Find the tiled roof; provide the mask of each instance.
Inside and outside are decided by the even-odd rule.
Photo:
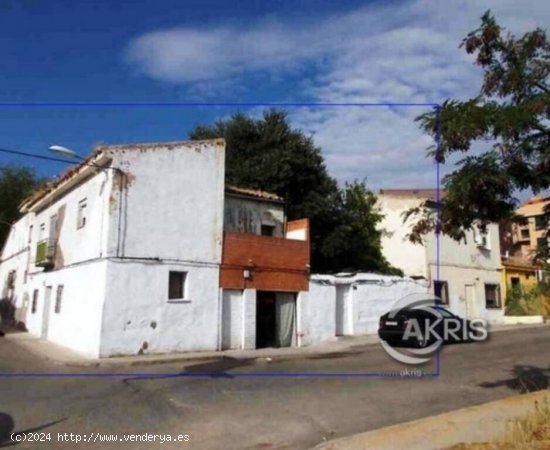
[[[532,262],[525,258],[517,256],[509,256],[507,257],[503,256],[502,259],[502,264],[506,266],[511,266],[520,267],[528,269],[535,270],[537,269],[537,266],[532,263]]]
[[[409,189],[380,189],[380,195],[384,195],[400,197],[412,197],[422,199],[433,200],[434,202],[437,198],[437,189],[429,188],[413,188]],[[440,198],[444,197],[445,193],[443,190],[439,190]]]
[[[516,211],[516,215],[527,216],[525,217],[540,215],[544,213],[544,207],[550,203],[550,197],[545,197],[535,196],[530,199],[526,202],[521,205]]]
[[[27,197],[20,205],[20,208],[26,207],[30,207],[37,202],[53,191],[63,183],[67,181],[80,172],[85,166],[93,165],[92,161],[103,152],[107,150],[111,151],[148,149],[161,148],[171,148],[185,146],[193,147],[203,143],[221,143],[224,139],[213,139],[209,140],[195,140],[149,143],[141,143],[114,145],[99,144],[95,147],[90,155],[76,164],[72,166],[53,181],[47,184]],[[72,162],[68,160],[67,163]]]
[[[277,202],[283,202],[284,200],[276,194],[260,190],[245,188],[236,187],[236,186],[227,185],[225,189],[226,192],[236,194],[258,198],[269,200]]]

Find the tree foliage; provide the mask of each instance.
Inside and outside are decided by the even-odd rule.
[[[458,164],[458,168],[443,179],[442,186],[446,194],[441,203],[440,230],[459,240],[474,223],[485,224],[511,218],[518,204],[513,194],[519,190],[530,189],[537,193],[548,189],[550,184],[550,44],[544,30],[538,28],[518,38],[505,31],[488,11],[482,16],[480,28],[468,34],[460,46],[469,54],[475,55],[475,62],[483,71],[483,82],[479,94],[474,98],[463,101],[448,99],[438,108],[416,118],[422,129],[434,136],[440,136],[439,149],[429,148],[429,156],[443,164],[451,155],[460,154],[466,155]],[[424,234],[434,230],[436,223],[434,211],[426,204],[415,212],[421,215],[410,235],[412,241],[421,241]],[[476,143],[482,147],[479,152]]]
[[[303,132],[291,128],[284,111],[270,110],[258,119],[237,113],[227,120],[221,120],[212,125],[196,125],[190,133],[190,139],[209,139],[223,137],[226,142],[226,184],[274,192],[284,198],[287,203],[287,214],[289,219],[309,218],[311,223],[312,271],[337,271],[345,269],[387,271],[388,266],[380,252],[380,233],[375,230],[380,218],[373,210],[373,196],[362,183],[355,183],[340,190],[336,182],[328,173],[320,150],[314,143],[311,137],[305,136]]]
[[[0,248],[2,247],[10,231],[10,225],[20,217],[19,208],[20,203],[35,189],[43,182],[36,174],[33,169],[22,166],[0,166]]]

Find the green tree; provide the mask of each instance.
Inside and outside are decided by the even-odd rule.
[[[385,232],[380,229],[380,223],[383,218],[376,207],[377,197],[367,188],[365,183],[355,181],[340,191],[340,221],[328,235],[323,243],[322,250],[323,257],[327,259],[327,264],[333,264],[341,270],[349,271],[357,269],[403,275],[402,271],[390,266],[383,256],[381,246],[381,239]]]
[[[20,217],[19,208],[20,203],[35,189],[43,182],[36,174],[33,169],[22,166],[0,166],[0,247],[2,247],[10,231],[10,225]]]
[[[197,125],[190,132],[190,139],[209,139],[223,137],[226,141],[226,183],[239,186],[273,192],[284,198],[287,203],[287,214],[289,219],[309,218],[311,223],[312,271],[336,271],[349,267],[366,270],[385,270],[387,265],[381,256],[378,234],[367,235],[367,230],[374,230],[374,216],[368,209],[363,217],[360,211],[351,212],[354,207],[370,206],[370,197],[362,203],[351,200],[351,191],[340,191],[336,181],[328,174],[320,148],[315,145],[311,137],[305,136],[303,132],[290,128],[285,111],[270,110],[258,119],[237,113],[227,120],[221,120],[212,125]],[[347,222],[355,219],[354,214],[359,217],[366,228],[364,232],[352,234],[344,230]],[[360,185],[354,185],[346,189],[358,190]],[[340,243],[347,251],[339,250]],[[369,254],[359,254],[367,250]]]
[[[432,147],[428,155],[443,164],[451,155],[461,154],[465,156],[458,164],[458,168],[443,179],[442,186],[447,193],[441,202],[441,231],[457,239],[476,222],[483,226],[489,223],[511,218],[518,203],[513,194],[519,190],[530,189],[536,193],[550,188],[550,44],[544,31],[538,28],[518,38],[505,32],[488,10],[482,17],[480,28],[468,34],[460,46],[469,54],[475,55],[476,64],[483,70],[483,81],[479,95],[466,101],[448,99],[437,109],[416,118],[422,129],[435,136],[440,135],[439,151]],[[420,241],[425,233],[434,230],[436,221],[432,206],[426,204],[414,212],[422,214],[410,234],[411,241]],[[481,143],[481,152],[472,150],[475,143]]]

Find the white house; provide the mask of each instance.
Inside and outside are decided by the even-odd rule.
[[[458,242],[442,234],[438,238],[434,232],[425,236],[425,244],[413,244],[407,239],[414,217],[404,223],[404,213],[410,209],[418,206],[426,200],[436,200],[436,191],[432,189],[383,189],[379,195],[379,208],[384,217],[381,225],[388,233],[382,239],[383,252],[390,264],[403,270],[406,276],[428,280],[435,295],[441,298],[441,302],[457,314],[469,318],[483,318],[491,322],[501,322],[504,314],[500,290],[500,272],[501,268],[500,255],[499,228],[497,224],[488,225],[486,233],[482,234],[476,229],[467,231],[466,238]]]
[[[296,345],[295,301],[299,292],[308,288],[309,249],[307,221],[286,222],[283,201],[272,194],[224,186],[225,145],[223,140],[184,142],[98,146],[88,158],[30,197],[21,205],[22,217],[12,228],[0,259],[0,296],[15,305],[15,319],[25,324],[29,332],[93,357],[156,352],[212,350],[223,348],[253,348],[257,346],[257,310],[263,311],[261,318],[270,322],[270,336],[287,334],[283,345]],[[266,295],[275,307],[267,312],[256,305]],[[286,330],[279,329],[274,316],[282,312],[285,319]],[[286,232],[294,239],[285,239]]]

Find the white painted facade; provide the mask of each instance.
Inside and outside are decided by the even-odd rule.
[[[97,148],[87,163],[96,166],[80,165],[36,201],[27,202],[25,215],[14,225],[2,252],[0,276],[3,297],[10,297],[16,306],[16,319],[25,323],[28,331],[92,357],[149,352],[216,350],[218,341],[219,271],[223,233],[224,171],[224,143],[220,140],[176,143],[111,146]],[[35,265],[37,242],[53,236],[57,242],[52,266],[49,271]],[[172,301],[168,297],[169,271],[186,272],[184,297]],[[14,289],[7,289],[6,282],[11,271],[15,271]],[[63,286],[61,300],[56,312],[56,296],[59,286]],[[81,207],[85,201],[85,225],[81,226]],[[57,215],[57,227],[49,226],[53,215]],[[37,300],[33,309],[33,294]]]
[[[35,194],[23,204],[24,215],[13,227],[2,252],[0,264],[0,298],[9,298],[16,307],[16,320],[24,323],[31,334],[68,347],[90,357],[228,349],[253,349],[257,347],[260,292],[253,289],[220,289],[220,270],[224,229],[234,232],[271,233],[279,239],[284,235],[286,221],[283,202],[276,198],[256,200],[236,191],[226,195],[224,183],[225,147],[222,140],[143,144],[98,147],[89,159],[59,178],[53,187]],[[433,243],[421,248],[392,247],[392,255],[404,262],[410,262],[412,274],[424,275],[428,281],[368,274],[349,276],[313,275],[307,292],[289,292],[283,288],[274,294],[276,320],[285,324],[286,344],[302,346],[333,339],[337,336],[376,333],[379,318],[404,296],[414,293],[427,293],[434,277]],[[492,275],[493,255],[483,255],[459,273],[465,280],[457,278],[456,266],[473,250],[467,246],[463,254],[453,250],[442,259],[441,278],[448,276],[453,309],[458,309],[461,301],[453,286],[454,281],[468,282],[471,269],[481,284]],[[52,251],[48,268],[36,264],[38,243],[47,240]],[[308,233],[305,228],[289,231],[287,238],[308,240]],[[495,233],[490,239],[498,255],[498,237]],[[171,271],[180,282],[170,285]]]
[[[382,238],[383,253],[390,264],[402,270],[406,276],[421,277],[427,280],[433,293],[434,281],[438,280],[447,282],[449,297],[449,308],[458,315],[469,318],[482,318],[494,323],[502,323],[504,314],[503,299],[500,299],[500,308],[486,307],[486,286],[496,286],[500,290],[501,265],[500,254],[499,231],[497,224],[490,224],[484,237],[478,232],[468,231],[464,240],[458,242],[445,235],[440,235],[438,239],[434,233],[426,235],[424,244],[412,244],[406,237],[411,229],[413,218],[404,223],[404,213],[411,208],[419,206],[424,200],[415,195],[400,195],[379,194],[379,208],[384,217],[380,226],[389,233]]]

